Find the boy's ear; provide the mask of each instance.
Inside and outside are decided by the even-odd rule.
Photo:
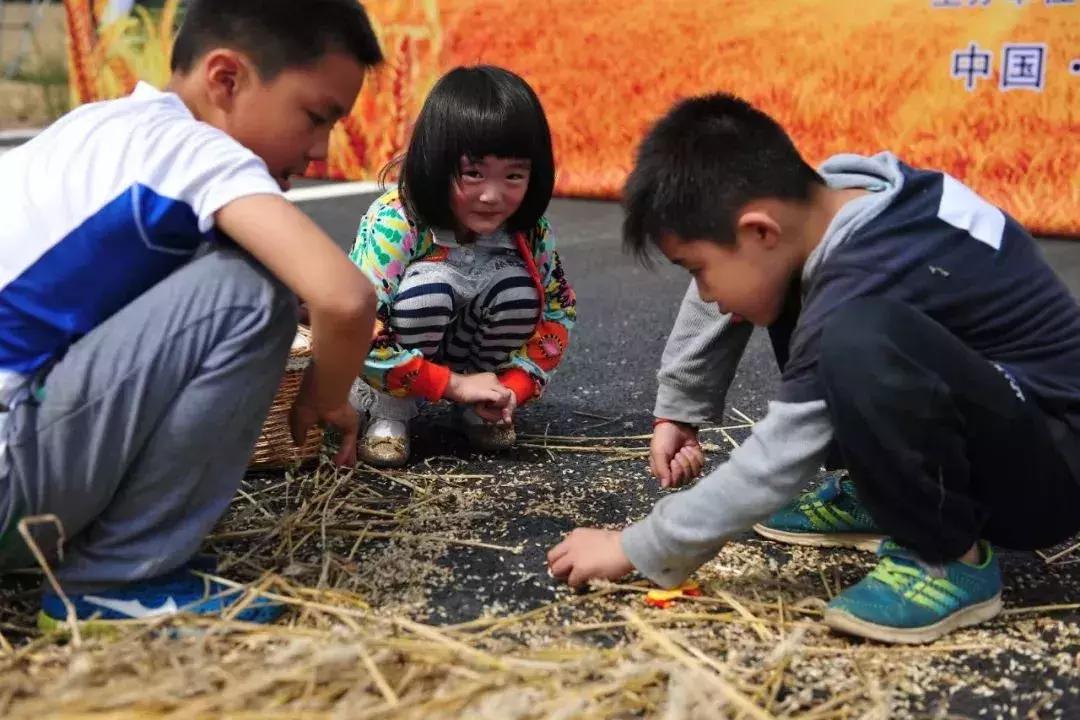
[[[238,92],[252,80],[253,69],[245,56],[236,51],[228,49],[215,49],[208,53],[203,62],[207,91],[212,103],[221,110],[230,110]]]
[[[781,227],[771,214],[761,209],[751,209],[747,208],[739,216],[736,225],[736,237],[737,243],[754,243],[765,249],[771,249],[780,243]]]

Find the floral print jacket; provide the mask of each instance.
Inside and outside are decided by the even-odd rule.
[[[399,345],[391,324],[392,309],[397,290],[409,265],[420,260],[438,260],[444,248],[436,244],[430,228],[417,224],[408,216],[397,189],[392,189],[376,200],[361,220],[356,241],[349,256],[374,284],[377,296],[376,338],[364,366],[364,378],[372,387],[399,397],[414,396],[437,400],[444,395],[450,376],[450,369],[425,359],[419,350],[409,350]],[[569,335],[576,320],[576,302],[574,293],[567,281],[555,245],[555,237],[546,218],[541,218],[534,230],[516,235],[515,241],[543,301],[535,332],[522,347],[514,351],[497,370],[500,381],[514,392],[519,405],[539,397],[568,347]]]

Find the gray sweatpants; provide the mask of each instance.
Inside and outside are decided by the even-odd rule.
[[[44,378],[44,399],[15,407],[6,422],[7,451],[0,458],[0,534],[10,537],[20,517],[53,513],[62,521],[67,540],[56,575],[67,591],[88,592],[159,575],[181,566],[194,555],[235,494],[281,377],[296,327],[295,297],[248,255],[233,249],[215,249],[173,273],[77,342]],[[42,526],[34,538],[47,549],[55,545],[55,533]]]

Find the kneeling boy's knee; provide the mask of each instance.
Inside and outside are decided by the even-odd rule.
[[[820,345],[819,374],[828,396],[834,400],[851,391],[866,394],[889,386],[884,370],[891,365],[889,360],[902,345],[906,336],[903,330],[907,314],[915,311],[901,303],[883,298],[861,298],[848,302],[833,312],[823,325]]]
[[[232,249],[222,249],[213,252],[201,259],[200,263],[207,285],[215,287],[218,305],[224,307],[245,307],[251,309],[251,321],[259,326],[257,330],[269,340],[278,341],[287,349],[295,335],[297,324],[297,303],[295,295],[278,279],[246,252]]]

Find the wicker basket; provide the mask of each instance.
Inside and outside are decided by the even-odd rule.
[[[260,470],[285,468],[295,463],[317,458],[324,437],[321,428],[313,427],[309,432],[302,447],[297,447],[292,440],[289,424],[289,413],[299,391],[304,372],[311,360],[312,352],[311,332],[306,326],[300,326],[293,344],[283,377],[260,435],[255,445],[248,469]]]

